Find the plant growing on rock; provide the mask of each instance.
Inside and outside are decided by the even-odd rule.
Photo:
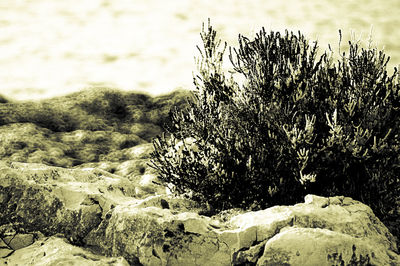
[[[158,170],[160,179],[171,186],[175,192],[189,194],[198,201],[209,204],[216,211],[237,207],[244,208],[263,208],[278,204],[292,204],[302,199],[305,194],[311,193],[325,196],[346,195],[370,205],[379,218],[390,219],[397,215],[394,206],[398,206],[400,187],[399,182],[400,150],[400,77],[396,68],[391,76],[386,70],[389,58],[375,48],[360,48],[359,44],[350,42],[349,52],[340,54],[339,59],[335,62],[330,51],[319,56],[316,42],[312,44],[301,34],[272,32],[268,33],[263,29],[251,40],[239,34],[239,48],[230,48],[229,57],[236,74],[244,77],[244,83],[239,83],[223,69],[224,53],[227,47],[216,39],[216,31],[209,25],[201,34],[203,45],[198,62],[199,72],[194,79],[195,88],[189,108],[173,112],[171,127],[167,135],[154,140],[155,151],[152,155],[152,165]]]

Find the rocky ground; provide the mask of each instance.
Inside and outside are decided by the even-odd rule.
[[[0,265],[360,265],[400,265],[400,259],[396,239],[367,206],[350,198],[341,196],[326,198],[313,195],[306,196],[304,202],[293,206],[277,206],[264,210],[253,212],[230,210],[211,217],[206,215],[207,209],[188,199],[175,196],[159,183],[155,171],[147,164],[153,148],[149,138],[161,133],[168,106],[184,104],[180,93],[154,99],[143,95],[132,94],[124,95],[117,91],[101,90],[84,92],[43,102],[22,104],[5,100],[0,106],[1,115],[0,138],[1,144],[0,157]],[[122,107],[109,111],[112,106]]]
[[[400,259],[395,240],[388,230],[375,216],[369,207],[350,198],[342,197],[326,198],[310,195],[305,198],[305,202],[292,206],[279,206],[256,212],[233,211],[210,217],[202,215],[204,208],[189,200],[168,195],[166,189],[152,182],[156,177],[152,174],[120,176],[94,167],[70,169],[30,163],[2,163],[1,170],[0,204],[2,211],[0,218],[1,257],[0,263],[11,265],[218,265],[326,265],[368,265],[399,265]]]
[[[166,124],[171,106],[179,107],[185,104],[188,93],[184,91],[177,91],[171,94],[152,98],[144,94],[132,93],[127,93],[116,90],[101,88],[95,88],[66,96],[35,102],[14,102],[3,99],[4,103],[0,103],[0,159],[6,161],[41,163],[64,167],[70,167],[86,163],[103,161],[114,162],[123,162],[135,157],[131,149],[138,145],[148,143],[156,136],[161,134]]]

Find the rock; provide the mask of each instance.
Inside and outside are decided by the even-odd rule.
[[[106,214],[123,199],[124,202],[135,201],[135,187],[128,179],[114,175],[99,169],[67,169],[39,164],[13,163],[8,167],[3,167],[0,174],[0,225],[13,224],[16,232],[35,231],[40,231],[46,235],[52,235],[60,233],[75,243],[80,243],[87,233],[98,226]]]
[[[312,204],[319,207],[324,208],[328,206],[330,202],[330,199],[328,198],[318,196],[314,195],[307,195],[305,198],[305,204]],[[336,204],[340,203],[340,201],[337,201]]]
[[[0,263],[2,258],[6,258],[11,255],[14,251],[14,250],[7,248],[0,248]]]
[[[238,251],[238,252],[234,254],[233,261],[234,261],[236,265],[246,265],[246,263],[251,265],[255,265],[259,260],[259,259],[263,254],[265,246],[266,241],[264,241],[260,243],[242,251]]]
[[[142,176],[141,176],[140,180],[137,184],[136,191],[137,196],[142,198],[145,196],[154,195],[158,194],[158,195],[162,194],[166,194],[166,190],[165,187],[161,186],[159,180],[156,175],[152,174],[146,174]]]
[[[132,160],[129,160],[125,161],[119,165],[118,165],[116,169],[115,174],[126,177],[133,177],[142,175],[146,173],[151,173],[151,168],[150,170],[148,164],[148,160],[136,159]]]
[[[257,237],[256,242],[267,240],[262,257],[258,261],[258,265],[272,265],[276,264],[293,265],[332,265],[339,257],[346,265],[351,262],[353,255],[353,246],[356,251],[355,255],[359,260],[361,255],[365,259],[368,255],[371,265],[388,265],[400,263],[400,256],[396,254],[397,248],[395,240],[384,225],[377,219],[369,207],[350,198],[340,197],[325,198],[312,195],[307,195],[305,203],[292,206],[277,206],[261,211],[239,215],[231,219],[231,223],[245,230],[257,227]]]
[[[135,134],[140,137],[148,141],[150,141],[157,136],[162,134],[163,130],[158,126],[154,124],[150,123],[133,123],[133,124],[130,129],[131,134]]]
[[[100,161],[102,162],[97,162],[87,163],[81,164],[76,166],[75,169],[79,169],[90,168],[94,169],[94,168],[106,171],[110,173],[115,174],[117,167],[121,164],[117,162],[104,161]]]
[[[72,158],[65,156],[65,153],[70,150],[69,146],[58,141],[56,137],[51,130],[40,127],[32,123],[14,123],[12,124],[0,126],[0,143],[2,143],[0,150],[0,160],[12,162],[21,161],[19,162],[45,163],[49,163],[67,167],[72,166]]]
[[[7,257],[8,256],[13,252],[15,251],[9,247],[1,238],[0,240],[0,259],[3,258]]]
[[[150,154],[154,151],[154,148],[152,143],[147,143],[143,144],[137,145],[128,149],[127,150],[127,157],[129,157],[131,159],[148,159],[150,158]]]
[[[16,251],[11,255],[6,258],[0,258],[0,264],[3,265],[74,265],[79,266],[83,265],[94,266],[108,265],[121,266],[127,266],[129,265],[125,259],[121,257],[113,258],[97,255],[84,248],[74,246],[68,243],[65,239],[54,237],[40,239],[28,247],[23,248]]]
[[[9,247],[3,240],[4,239],[0,239],[0,249],[6,248],[10,248]]]
[[[1,163],[0,170],[0,238],[6,240],[0,248],[2,256],[9,256],[5,259],[24,259],[20,265],[26,265],[28,256],[37,264],[54,264],[58,261],[75,265],[106,263],[103,259],[85,251],[81,247],[89,248],[98,254],[114,257],[122,257],[131,265],[336,265],[358,265],[369,263],[373,265],[400,265],[400,259],[394,237],[366,205],[347,197],[340,196],[327,198],[311,195],[305,196],[305,202],[291,206],[278,206],[254,212],[231,210],[212,217],[203,216],[206,210],[191,200],[164,194],[137,194],[136,190],[152,183],[154,177],[149,174],[134,176],[132,180],[97,168],[85,168],[67,169],[37,164],[15,163]],[[32,242],[28,235],[37,230],[47,236],[59,236],[80,247],[75,247],[58,238],[50,238],[49,242],[42,242],[46,249],[41,249],[37,243],[24,247]],[[54,250],[57,245],[64,247],[58,255]],[[20,238],[16,243],[10,241],[10,236]],[[116,263],[126,263],[122,260],[109,259]],[[54,255],[44,257],[41,252]],[[11,254],[14,247],[18,250]],[[70,253],[63,253],[64,249]]]
[[[169,195],[157,195],[155,196],[150,196],[144,199],[139,201],[135,204],[135,208],[140,208],[155,207],[165,209],[170,209],[173,214],[176,214],[180,212],[191,212],[199,214],[205,210],[198,203],[186,198],[180,197],[176,197]],[[212,225],[219,224],[218,221],[214,221]],[[164,207],[168,205],[168,208]]]
[[[3,240],[6,245],[13,250],[17,250],[28,246],[32,244],[34,241],[34,235],[32,234],[17,234],[13,236],[4,237]]]
[[[117,206],[113,211],[112,215],[99,226],[98,230],[91,232],[85,240],[88,245],[95,246],[104,253],[109,256],[114,256],[114,254],[120,254],[132,264],[139,263],[146,265],[203,265],[212,262],[216,265],[220,262],[224,264],[230,261],[230,254],[222,244],[218,242],[217,234],[213,231],[209,231],[209,222],[210,218],[199,215],[195,213],[188,212],[173,214],[170,209],[164,209],[155,207],[137,208],[133,206]]]
[[[357,263],[368,260],[372,265],[397,265],[400,261],[400,256],[396,253],[397,249],[394,239],[387,229],[374,215],[369,207],[357,201],[343,197],[324,198],[308,195],[306,203],[298,204],[294,206],[279,206],[256,212],[249,212],[235,215],[226,222],[217,223],[211,218],[188,212],[173,212],[173,210],[160,207],[130,206],[117,206],[108,218],[95,230],[89,233],[85,240],[87,244],[95,246],[109,256],[122,256],[132,263],[141,263],[145,265],[236,265],[250,263],[261,265],[330,265],[336,263]]]
[[[383,245],[376,245],[375,240],[355,237],[350,235],[332,231],[327,229],[313,228],[288,228],[267,241],[262,257],[258,261],[258,265],[273,265],[277,264],[282,265],[368,265],[372,265],[394,265],[391,256],[397,256]]]
[[[111,130],[96,130],[96,131],[80,129],[68,132],[54,132],[33,123],[11,123],[13,124],[0,125],[0,141],[2,144],[0,148],[0,160],[12,162],[17,162],[40,163],[64,167],[71,167],[78,164],[103,161],[121,162],[131,159],[139,159],[149,158],[149,154],[151,149],[151,144],[146,146],[146,141],[134,134],[115,132]]]
[[[136,160],[129,160],[122,163],[118,166],[116,168],[115,174],[128,178],[136,187],[136,197],[142,198],[153,195],[167,194],[166,186],[162,186],[160,181],[156,175],[155,170],[151,168],[148,164],[148,160],[142,159],[138,159]]]

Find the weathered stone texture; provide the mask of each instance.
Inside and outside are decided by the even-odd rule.
[[[306,196],[305,202],[292,206],[278,206],[255,212],[235,212],[209,217],[198,214],[205,210],[193,201],[165,194],[165,190],[153,183],[153,179],[145,174],[134,182],[125,177],[94,168],[65,169],[37,164],[11,163],[0,166],[0,217],[0,262],[27,262],[30,255],[35,265],[43,265],[47,263],[66,262],[76,265],[102,265],[106,263],[113,265],[219,265],[337,265],[345,264],[400,265],[400,258],[394,238],[374,214],[369,207],[357,201],[342,196],[327,198],[311,195]]]

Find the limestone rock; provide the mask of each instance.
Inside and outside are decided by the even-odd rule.
[[[121,164],[117,162],[105,161],[100,161],[102,162],[98,162],[84,163],[76,166],[73,168],[78,169],[90,168],[94,169],[94,168],[106,171],[110,173],[115,174],[117,167]]]
[[[397,247],[394,238],[387,229],[375,216],[369,207],[350,198],[342,197],[325,198],[312,195],[307,195],[304,203],[293,206],[277,206],[261,211],[239,215],[231,219],[231,223],[245,230],[257,227],[257,238],[255,242],[266,241],[263,254],[258,261],[257,265],[273,265],[277,264],[292,265],[328,265],[344,263],[359,262],[363,259],[374,265],[388,265],[400,263],[400,258],[397,253]]]
[[[138,145],[132,147],[127,150],[130,159],[146,159],[150,158],[150,154],[154,151],[154,148],[152,143],[147,143]]]
[[[144,139],[148,141],[150,141],[158,135],[161,135],[163,131],[160,127],[154,124],[150,123],[135,123],[131,126],[130,131],[133,134],[135,134]]]
[[[378,265],[395,265],[400,263],[400,259],[394,239],[383,224],[376,218],[369,207],[349,198],[341,197],[325,198],[309,195],[305,203],[289,206],[279,206],[256,212],[249,212],[233,216],[226,222],[215,223],[214,219],[189,212],[174,212],[170,209],[152,206],[139,208],[135,206],[117,206],[97,229],[88,234],[84,241],[89,245],[94,246],[109,256],[122,256],[132,263],[140,263],[147,265],[234,265],[250,263],[261,265],[329,265],[342,262],[347,263],[367,262]]]
[[[179,212],[188,212],[199,213],[204,211],[204,208],[197,203],[189,199],[181,197],[177,197],[166,195],[158,195],[154,196],[150,196],[144,199],[139,201],[135,204],[135,208],[140,208],[155,207],[163,209],[170,209],[173,214],[177,214]]]
[[[211,217],[200,215],[206,210],[193,201],[148,190],[148,194],[138,195],[137,188],[153,185],[154,177],[147,174],[134,176],[133,180],[96,168],[65,169],[38,164],[14,163],[1,163],[0,168],[0,226],[0,255],[9,259],[26,259],[19,265],[29,264],[28,257],[38,264],[63,262],[75,265],[100,265],[95,263],[107,263],[103,259],[60,240],[51,238],[43,243],[45,250],[37,246],[37,241],[31,245],[30,232],[40,231],[46,236],[59,235],[70,243],[94,250],[101,255],[125,258],[117,260],[109,259],[114,263],[137,265],[289,265],[332,265],[369,263],[373,265],[400,265],[400,258],[394,237],[367,206],[350,198],[340,196],[327,198],[310,195],[306,196],[305,202],[291,206],[278,206],[254,212],[246,212],[233,210]],[[53,253],[57,244],[71,253]],[[41,251],[54,255],[43,256]]]
[[[155,170],[151,168],[148,164],[148,160],[142,159],[138,159],[136,160],[129,160],[122,163],[116,168],[115,174],[128,178],[135,186],[136,197],[143,198],[148,196],[155,195],[166,194],[166,187],[161,185],[161,183],[155,173]]]
[[[0,259],[3,258],[7,257],[8,256],[15,251],[9,247],[1,238],[0,240]]]
[[[65,154],[70,148],[65,144],[58,141],[52,131],[38,126],[32,123],[11,123],[13,124],[3,125],[0,126],[0,160],[12,162],[18,161],[22,162],[43,163],[47,163],[51,162],[57,165],[68,167],[72,167],[72,159],[65,155]]]
[[[0,175],[0,225],[12,223],[17,231],[40,231],[48,236],[59,233],[79,244],[87,233],[98,226],[105,214],[124,198],[124,202],[135,201],[135,188],[129,180],[98,169],[67,169],[37,164],[13,163],[8,167],[2,167]]]
[[[359,265],[372,265],[393,265],[394,261],[390,258],[397,256],[392,252],[382,245],[376,245],[375,241],[371,239],[359,238],[326,229],[314,228],[287,228],[267,241],[262,257],[258,261],[258,265]]]
[[[134,206],[117,206],[113,211],[111,216],[100,225],[96,231],[93,231],[86,237],[85,242],[90,246],[94,246],[109,256],[122,256],[128,260],[130,264],[140,263],[146,265],[204,265],[211,262],[216,263],[213,265],[229,265],[230,261],[230,254],[226,245],[219,243],[217,233],[213,231],[209,225],[210,218],[198,215],[197,213],[188,212],[173,214],[170,209],[163,209],[155,207],[148,207],[139,209]]]
[[[141,175],[139,182],[137,183],[136,192],[137,197],[141,197],[142,198],[146,196],[153,195],[167,194],[166,193],[166,189],[164,186],[160,186],[160,182],[157,176],[153,174],[146,174],[142,176]]]
[[[4,243],[13,250],[17,250],[28,246],[30,245],[34,242],[34,238],[35,238],[33,234],[17,234],[13,236],[8,236],[3,238]]]
[[[35,243],[27,247],[18,250],[6,258],[0,258],[0,265],[72,265],[79,266],[83,265],[94,266],[110,265],[117,266],[127,266],[129,265],[123,257],[111,258],[99,255],[96,255],[88,250],[83,248],[74,246],[68,243],[65,239],[53,237],[36,241]]]
[[[148,160],[138,159],[134,159],[132,160],[128,160],[124,162],[117,166],[115,173],[115,174],[126,177],[131,178],[129,177],[134,177],[140,175],[147,174],[153,172],[154,172],[148,165]]]
[[[265,241],[264,241],[260,243],[242,251],[238,251],[233,258],[233,261],[237,264],[242,265],[247,263],[251,265],[253,265],[257,263],[260,258],[263,254],[265,246]]]

